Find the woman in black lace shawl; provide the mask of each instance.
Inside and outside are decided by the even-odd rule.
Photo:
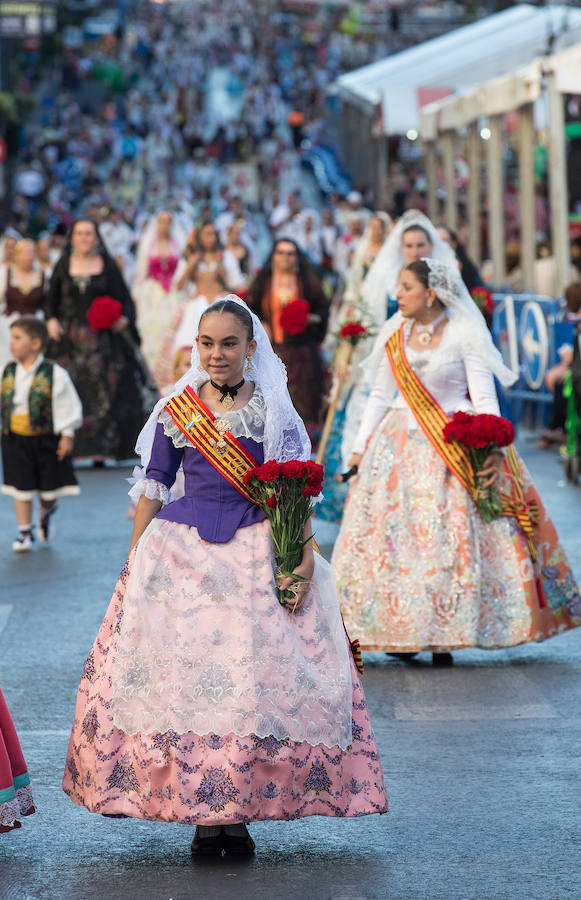
[[[120,270],[105,249],[95,223],[85,218],[73,223],[68,244],[53,273],[45,305],[45,315],[51,340],[46,354],[68,370],[82,401],[84,417],[82,427],[75,436],[75,455],[83,457],[93,457],[97,462],[108,456],[118,460],[133,457],[136,438],[157,396],[157,392],[139,351],[139,337],[135,324],[135,307]],[[87,313],[95,299],[106,296],[121,303],[122,317],[110,328],[95,332],[89,325]]]

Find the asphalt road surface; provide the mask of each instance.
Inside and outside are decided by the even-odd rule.
[[[18,557],[10,549],[15,530],[9,498],[0,502],[0,681],[17,726],[31,775],[38,811],[19,830],[0,837],[0,900],[117,900],[183,900],[187,898],[341,900],[381,898],[442,900],[557,900],[581,897],[581,629],[541,644],[494,652],[466,651],[456,653],[454,669],[432,670],[427,653],[413,667],[379,654],[368,654],[364,683],[390,795],[391,814],[352,820],[314,818],[288,823],[258,823],[250,827],[258,849],[252,861],[192,862],[189,851],[192,829],[184,826],[102,818],[72,804],[59,787],[81,668],[105,612],[128,545],[131,524],[124,518],[127,503],[123,469],[79,470],[83,496],[62,501],[55,544]],[[556,453],[542,454],[526,436],[520,446],[557,526],[577,574],[581,578],[581,489],[565,485]],[[317,528],[322,547],[329,552],[335,529],[322,524]]]

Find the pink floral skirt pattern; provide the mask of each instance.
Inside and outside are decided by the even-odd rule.
[[[129,735],[115,727],[112,710],[114,661],[133,554],[121,573],[107,614],[86,662],[78,692],[75,717],[67,755],[63,788],[73,801],[97,813],[194,824],[228,824],[271,819],[288,820],[311,815],[356,816],[388,811],[382,769],[358,673],[351,659],[353,694],[352,717],[352,743],[346,749],[253,735],[178,733],[172,730],[158,733]]]

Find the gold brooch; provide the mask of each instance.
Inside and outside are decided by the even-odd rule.
[[[211,445],[216,448],[222,457],[227,451],[228,447],[224,437],[225,432],[229,431],[231,424],[229,420],[225,418],[220,418],[215,421],[214,425],[220,436],[218,440],[212,439],[210,441]]]

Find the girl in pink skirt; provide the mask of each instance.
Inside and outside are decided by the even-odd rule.
[[[174,394],[158,403],[137,444],[145,470],[131,493],[139,496],[131,550],[102,626],[85,665],[79,690],[63,785],[72,800],[100,814],[196,824],[192,854],[254,853],[254,843],[245,825],[253,820],[292,819],[310,815],[357,816],[388,811],[383,775],[360,681],[345,634],[329,565],[305,542],[302,559],[294,574],[302,578],[293,607],[278,604],[270,526],[263,511],[242,493],[243,458],[259,465],[266,460],[309,459],[310,447],[305,428],[289,400],[284,367],[274,354],[260,322],[237,297],[212,303],[201,319],[190,371],[176,384]],[[168,493],[180,464],[185,476],[185,496],[173,502]]]
[[[0,834],[16,829],[21,827],[21,819],[35,812],[30,786],[30,780],[24,758],[13,722],[2,692],[0,690]]]

